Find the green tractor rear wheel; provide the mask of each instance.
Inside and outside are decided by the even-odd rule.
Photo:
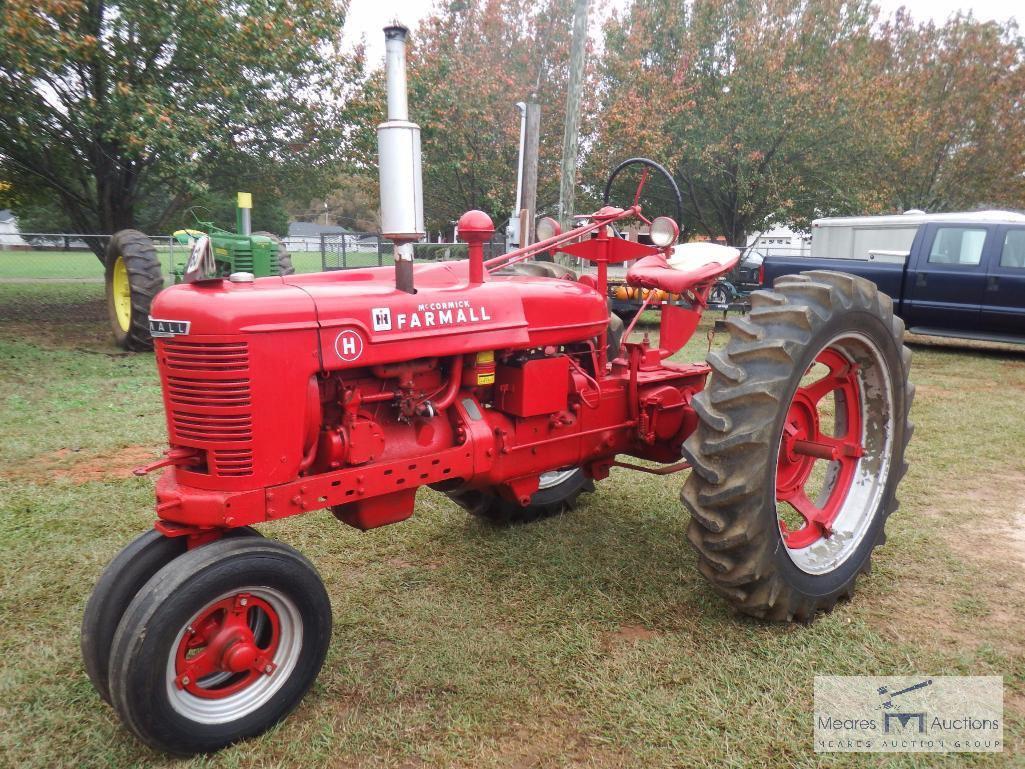
[[[276,242],[278,247],[277,256],[278,275],[284,276],[294,274],[295,270],[289,253],[285,244],[281,241],[279,237],[267,231],[260,231],[252,233],[255,235],[265,236],[270,238]]]
[[[129,229],[116,232],[107,245],[105,269],[107,307],[111,327],[116,343],[122,348],[128,350],[152,350],[153,343],[149,331],[148,316],[151,303],[154,297],[164,286],[160,262],[153,244],[145,234],[136,230]]]

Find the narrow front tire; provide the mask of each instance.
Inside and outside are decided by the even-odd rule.
[[[153,528],[135,538],[115,556],[101,574],[87,602],[81,627],[80,646],[85,669],[94,687],[104,701],[110,703],[108,679],[110,653],[117,628],[127,608],[140,590],[158,571],[188,550],[186,537],[168,538]],[[248,527],[226,531],[225,537],[260,536],[257,531]]]
[[[331,630],[331,608],[324,586],[312,565],[295,550],[278,541],[246,537],[223,539],[184,554],[167,564],[144,586],[127,609],[116,634],[111,655],[109,681],[112,703],[125,724],[144,742],[157,749],[181,755],[209,752],[264,732],[294,709],[313,683],[326,656]]]

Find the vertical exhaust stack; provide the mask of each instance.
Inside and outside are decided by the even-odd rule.
[[[408,29],[400,24],[384,27],[386,42],[387,121],[378,126],[379,166],[382,234],[394,243],[396,289],[415,294],[413,282],[413,243],[424,236],[420,127],[408,120],[405,45]]]

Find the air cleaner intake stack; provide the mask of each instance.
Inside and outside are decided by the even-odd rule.
[[[413,275],[413,243],[424,236],[420,126],[408,120],[405,50],[405,45],[408,29],[400,24],[384,27],[386,41],[387,121],[378,126],[379,166],[382,234],[394,243],[396,289],[414,294]]]

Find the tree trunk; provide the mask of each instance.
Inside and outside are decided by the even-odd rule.
[[[108,144],[101,144],[92,158],[94,167],[93,176],[95,183],[95,217],[90,217],[74,202],[75,211],[64,205],[71,219],[87,222],[91,219],[99,223],[98,232],[94,226],[85,225],[84,234],[96,234],[111,235],[120,230],[135,227],[134,211],[136,200],[136,175],[133,169],[120,166],[112,159],[119,156],[118,148]],[[101,262],[105,262],[106,242],[100,238],[89,238],[89,247]]]
[[[738,227],[726,235],[726,240],[728,245],[738,248],[744,248],[747,244],[747,232],[742,228]]]

